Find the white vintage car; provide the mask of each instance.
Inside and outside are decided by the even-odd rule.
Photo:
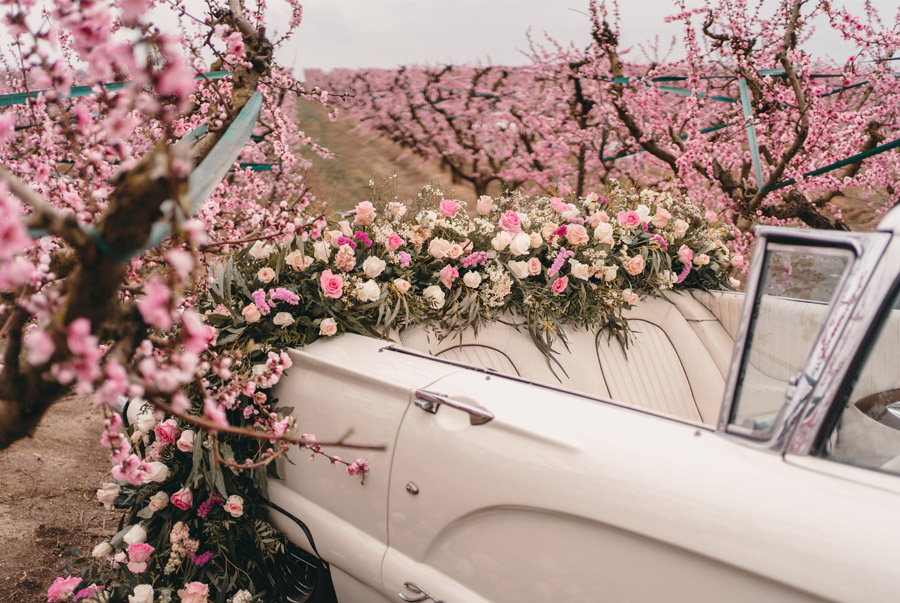
[[[697,292],[643,300],[627,316],[635,336],[627,350],[603,333],[571,332],[558,369],[513,324],[495,323],[477,334],[438,341],[420,328],[401,333],[396,344],[351,334],[291,351],[294,364],[276,392],[284,404],[294,406],[299,426],[323,439],[354,430],[351,442],[387,445],[385,451],[368,454],[372,470],[364,485],[323,462],[308,462],[302,451],[278,468],[283,479],[269,481],[273,520],[297,545],[311,549],[291,515],[308,524],[342,603],[437,601],[449,603],[648,601],[900,601],[900,363],[900,213],[884,219],[879,232],[860,234],[761,228],[746,294]]]

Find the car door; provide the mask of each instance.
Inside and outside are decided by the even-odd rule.
[[[329,562],[336,592],[340,601],[378,601],[381,584],[381,563],[387,547],[387,502],[391,464],[397,432],[415,389],[425,387],[456,368],[409,356],[389,359],[381,352],[387,342],[349,334],[332,340],[321,340],[303,349],[289,350],[294,364],[274,390],[281,406],[293,407],[297,432],[315,434],[320,441],[344,440],[348,443],[382,446],[381,450],[360,450],[329,448],[324,451],[351,462],[357,458],[368,458],[371,469],[363,485],[360,478],[346,475],[343,466],[295,448],[277,463],[280,479],[269,479],[269,499],[278,507],[269,514],[273,522],[291,541],[312,552],[305,536],[290,517],[299,518],[308,525],[320,554]]]

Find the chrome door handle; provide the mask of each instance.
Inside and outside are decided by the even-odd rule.
[[[417,390],[415,393],[415,404],[422,409],[432,414],[436,414],[441,404],[460,410],[469,414],[470,423],[473,425],[481,425],[490,421],[494,418],[493,414],[479,406],[455,400],[445,395],[439,394],[425,390]]]
[[[430,600],[436,603],[442,603],[444,602],[433,596],[413,582],[405,582],[404,586],[406,589],[419,596],[414,598],[408,596],[403,593],[398,593],[398,596],[404,601],[411,603],[415,603]]]

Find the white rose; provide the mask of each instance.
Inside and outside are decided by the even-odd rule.
[[[436,237],[430,241],[428,248],[428,253],[433,257],[437,259],[445,259],[452,245],[448,240]]]
[[[438,309],[442,308],[445,302],[445,295],[441,288],[437,285],[433,285],[428,287],[423,291],[423,295],[433,309]]]
[[[529,275],[528,262],[522,261],[509,261],[507,265],[511,271],[516,277],[520,279],[526,279]]]
[[[561,217],[564,219],[568,220],[574,218],[578,215],[579,211],[576,207],[566,211],[562,213],[561,212]]]
[[[143,542],[146,540],[147,534],[146,530],[143,528],[141,524],[135,524],[126,532],[123,538],[124,542],[129,545]]]
[[[183,452],[189,452],[193,451],[194,432],[191,430],[184,430],[176,443],[176,447]]]
[[[510,252],[514,255],[522,255],[528,253],[531,247],[531,236],[524,232],[520,232],[515,237],[510,244]]]
[[[291,314],[287,312],[278,312],[273,319],[273,323],[277,326],[284,328],[294,323],[294,320]]]
[[[250,247],[249,254],[254,258],[260,260],[267,259],[275,250],[274,246],[267,244],[262,241],[257,241]]]
[[[386,266],[386,262],[383,260],[375,256],[371,256],[363,262],[362,267],[365,274],[368,278],[373,279],[379,276],[384,270]]]
[[[135,425],[138,430],[144,433],[149,433],[155,428],[158,422],[155,416],[155,413],[153,408],[149,406],[144,406],[135,419]]]
[[[375,281],[371,279],[357,285],[356,292],[356,296],[359,301],[366,302],[374,302],[380,297],[381,293],[380,286]]]
[[[154,595],[154,590],[152,586],[147,584],[141,584],[134,587],[133,595],[129,595],[128,600],[129,603],[153,603]]]
[[[143,483],[158,482],[163,482],[169,477],[169,467],[164,463],[156,461],[153,461],[149,463],[150,470],[143,479]]]
[[[585,264],[581,263],[574,259],[570,259],[569,262],[571,266],[571,274],[575,277],[582,280],[588,280],[590,277],[589,270],[589,266]]]
[[[121,490],[117,483],[106,482],[102,483],[102,487],[96,491],[98,501],[104,504],[107,509],[111,509],[115,499],[119,494]]]
[[[314,256],[316,260],[327,263],[330,257],[331,253],[331,248],[329,243],[325,240],[316,241],[313,245],[314,251]]]
[[[530,236],[530,242],[532,248],[539,248],[544,243],[543,239],[539,233],[533,232]]]
[[[231,600],[231,603],[250,603],[252,600],[252,596],[250,592],[244,589],[237,591]]]
[[[601,244],[614,244],[613,233],[613,226],[607,222],[600,222],[595,229],[594,234],[594,238]]]
[[[648,222],[650,218],[650,211],[649,207],[641,203],[635,210],[635,212],[639,217],[642,223]]]
[[[478,272],[474,271],[467,271],[464,276],[462,280],[466,286],[472,288],[476,288],[481,284],[482,280],[482,276]]]
[[[97,559],[104,559],[110,555],[114,550],[108,541],[104,541],[95,546],[92,551],[91,556]]]
[[[505,231],[502,231],[494,237],[491,242],[493,248],[497,251],[502,251],[511,243],[512,239],[511,234]]]
[[[335,319],[330,317],[322,320],[319,326],[319,331],[320,335],[329,337],[334,336],[337,332],[337,325]]]
[[[160,491],[150,497],[148,505],[153,512],[158,511],[166,507],[169,503],[169,496],[165,491]]]
[[[614,266],[610,267],[605,267],[603,274],[604,280],[608,282],[616,279],[617,275],[617,267]]]

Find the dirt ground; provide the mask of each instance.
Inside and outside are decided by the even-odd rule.
[[[95,492],[110,469],[106,451],[99,444],[102,427],[99,411],[92,411],[89,398],[73,396],[58,403],[48,412],[33,438],[19,441],[0,454],[0,603],[20,603],[45,602],[47,588],[57,576],[62,575],[58,566],[64,552],[75,546],[87,552],[103,538],[114,532],[120,513],[106,510],[96,499]]]

